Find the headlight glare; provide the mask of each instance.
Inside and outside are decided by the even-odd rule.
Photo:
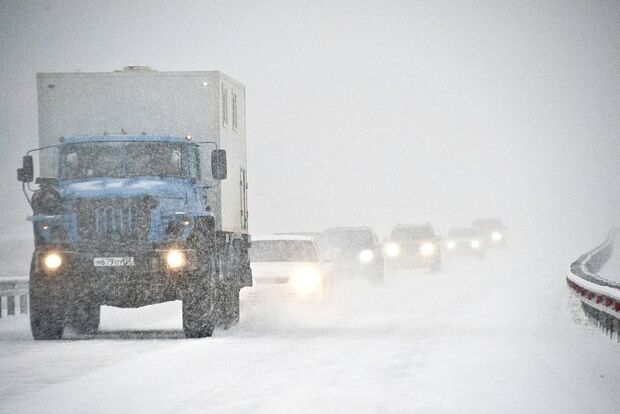
[[[290,280],[291,286],[296,293],[303,296],[315,293],[319,291],[322,285],[323,280],[321,274],[313,268],[301,268],[293,274]]]
[[[503,236],[503,234],[497,231],[496,231],[491,234],[491,239],[496,242],[502,240]]]
[[[52,270],[50,271],[56,270],[61,266],[63,261],[62,258],[59,254],[55,253],[50,253],[45,256],[44,260],[44,264],[47,270]]]
[[[399,255],[400,253],[400,247],[398,244],[394,243],[388,243],[385,247],[385,252],[388,257],[395,257]]]
[[[472,240],[471,243],[471,247],[475,249],[479,249],[481,245],[480,241],[478,240]]]
[[[186,264],[186,257],[184,252],[174,249],[167,252],[165,257],[166,259],[166,263],[169,269],[173,270],[177,270],[184,267]]]
[[[434,243],[426,242],[421,245],[419,250],[420,252],[423,256],[430,256],[434,254],[435,252],[435,247]]]
[[[452,250],[453,249],[456,247],[456,243],[453,241],[448,241],[446,245],[448,249]]]
[[[366,249],[367,250],[362,250],[359,255],[359,260],[363,263],[367,263],[371,262],[374,258],[374,254],[372,250]]]

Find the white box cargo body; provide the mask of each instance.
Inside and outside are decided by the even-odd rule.
[[[58,144],[60,137],[125,133],[130,134],[192,136],[192,141],[213,141],[227,152],[228,176],[219,186],[211,179],[210,156],[213,145],[201,145],[202,180],[205,186],[214,186],[208,190],[208,203],[215,215],[217,228],[224,231],[247,233],[248,224],[247,199],[245,99],[245,86],[218,71],[178,72],[160,72],[144,67],[127,67],[121,71],[101,73],[37,73],[39,132],[39,143],[41,147]],[[56,171],[52,156],[43,152],[40,159],[41,177],[56,177]]]

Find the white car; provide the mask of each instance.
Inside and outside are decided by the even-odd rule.
[[[250,250],[250,258],[253,281],[253,287],[242,289],[241,294],[243,299],[277,297],[301,300],[320,301],[328,295],[331,289],[332,281],[329,270],[329,263],[324,260],[312,237],[296,235],[273,235],[275,236],[257,237],[253,238]]]

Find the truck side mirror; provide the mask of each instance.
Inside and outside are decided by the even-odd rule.
[[[227,165],[226,150],[217,149],[212,151],[211,156],[212,177],[217,180],[223,180],[227,178]]]
[[[32,182],[34,177],[33,162],[33,157],[29,155],[23,157],[23,166],[17,170],[17,179],[22,182],[26,183],[28,182]]]

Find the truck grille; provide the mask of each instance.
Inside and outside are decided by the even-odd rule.
[[[150,208],[144,198],[116,198],[112,199],[82,199],[78,201],[76,210],[78,217],[78,232],[82,240],[111,240],[115,241],[128,240],[146,240],[150,229]]]

